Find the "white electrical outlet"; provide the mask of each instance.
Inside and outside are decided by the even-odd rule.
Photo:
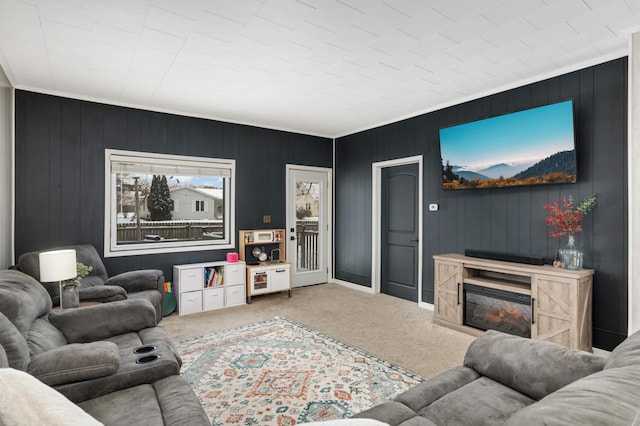
[[[438,211],[439,207],[439,205],[435,203],[431,203],[433,204],[429,204],[429,211]]]

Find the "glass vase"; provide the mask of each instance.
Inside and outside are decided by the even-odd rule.
[[[79,305],[79,296],[78,287],[74,285],[62,286],[61,303],[62,309],[73,308],[77,308]]]
[[[567,246],[562,247],[559,251],[560,257],[563,269],[578,270],[582,269],[583,263],[584,254],[582,250],[575,245],[575,237],[570,234]]]

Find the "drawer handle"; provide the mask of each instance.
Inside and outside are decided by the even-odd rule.
[[[536,299],[535,298],[531,298],[531,308],[532,324],[534,324],[536,323],[535,318],[535,303]]]
[[[286,270],[284,269],[281,269],[279,270],[274,271],[277,273],[283,272],[286,272]]]

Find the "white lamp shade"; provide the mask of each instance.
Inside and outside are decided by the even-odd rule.
[[[40,282],[52,282],[65,280],[77,277],[76,255],[76,251],[72,249],[66,249],[64,250],[58,250],[40,253],[39,256],[40,278]]]

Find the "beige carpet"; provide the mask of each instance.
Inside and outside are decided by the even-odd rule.
[[[279,316],[286,316],[328,335],[341,340],[428,378],[448,369],[462,364],[465,351],[474,338],[468,335],[432,323],[433,312],[419,307],[414,303],[382,294],[373,295],[334,284],[321,284],[292,290],[292,298],[287,298],[286,292],[252,297],[252,304],[184,316],[179,316],[175,313],[163,319],[160,325],[176,341]]]

